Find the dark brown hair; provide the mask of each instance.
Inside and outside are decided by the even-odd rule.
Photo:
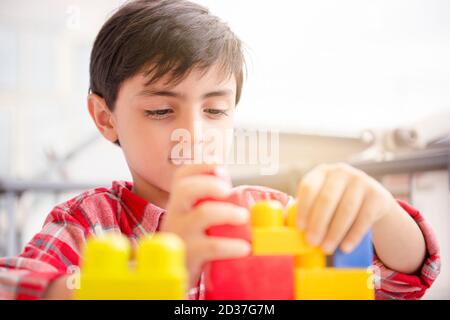
[[[210,13],[208,9],[200,5],[184,0],[137,0],[127,2],[118,9],[103,26],[97,36],[92,49],[90,61],[90,91],[104,98],[110,110],[114,110],[115,104],[121,84],[126,80],[142,72],[148,77],[148,85],[170,73],[171,82],[178,83],[192,70],[197,68],[205,71],[213,65],[218,64],[223,72],[224,76],[235,76],[237,82],[236,105],[240,99],[244,76],[243,71],[245,63],[241,41],[230,29],[226,23]]]

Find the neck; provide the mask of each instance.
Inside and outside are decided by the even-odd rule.
[[[145,181],[139,177],[133,175],[133,186],[131,191],[136,194],[142,198],[159,207],[163,209],[166,209],[169,196],[169,192],[162,189]]]

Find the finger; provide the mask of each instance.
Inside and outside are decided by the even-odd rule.
[[[205,237],[203,241],[199,245],[199,252],[202,252],[204,261],[227,259],[244,257],[249,255],[251,251],[251,245],[247,241],[239,239],[235,239],[222,237]]]
[[[323,241],[322,248],[325,252],[330,254],[334,252],[345,236],[348,232],[356,218],[363,202],[365,189],[359,179],[353,178],[347,187],[336,210],[336,212],[330,224],[329,229]]]
[[[342,251],[347,253],[352,251],[359,243],[370,228],[372,224],[380,209],[379,206],[379,202],[376,197],[371,196],[370,194],[366,193],[361,207],[359,211],[356,219],[348,232],[345,236],[340,247]]]
[[[195,202],[199,199],[208,197],[220,199],[225,198],[229,195],[232,189],[231,185],[218,178],[212,176],[208,176],[191,176],[179,181],[172,191],[171,200],[173,197],[173,206],[172,211],[179,212],[184,212],[190,210]]]
[[[196,207],[192,213],[192,221],[193,228],[199,228],[205,230],[211,226],[228,224],[237,225],[247,223],[249,220],[249,213],[247,209],[239,206],[228,203],[222,202],[207,202]]]
[[[301,229],[305,228],[307,224],[309,212],[314,200],[319,192],[325,179],[326,175],[326,167],[323,165],[321,165],[306,174],[299,184],[297,193],[298,205],[298,224]]]
[[[321,243],[328,229],[330,223],[333,217],[348,182],[348,176],[345,171],[339,170],[333,170],[328,172],[324,183],[314,202],[309,215],[306,230],[307,240],[311,245],[316,246]]]

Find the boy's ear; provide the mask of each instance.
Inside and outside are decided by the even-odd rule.
[[[113,143],[118,140],[118,136],[115,125],[113,114],[109,109],[106,102],[103,98],[96,94],[89,94],[87,100],[88,109],[91,116],[96,126],[103,136],[108,140]]]

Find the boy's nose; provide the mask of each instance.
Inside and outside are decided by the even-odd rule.
[[[191,116],[190,118],[185,121],[184,122],[183,127],[189,132],[191,144],[193,146],[203,144],[203,140],[204,132],[205,129],[202,122],[199,118],[195,116]]]
[[[199,158],[203,157],[203,149],[206,142],[203,133],[205,129],[200,120],[193,117],[189,119],[184,119],[184,121],[180,121],[177,126],[177,129],[183,129],[183,136],[178,139],[174,141],[174,145],[183,144],[183,148],[190,148],[189,152],[183,152],[187,160],[195,161]],[[188,136],[184,136],[185,133]]]

